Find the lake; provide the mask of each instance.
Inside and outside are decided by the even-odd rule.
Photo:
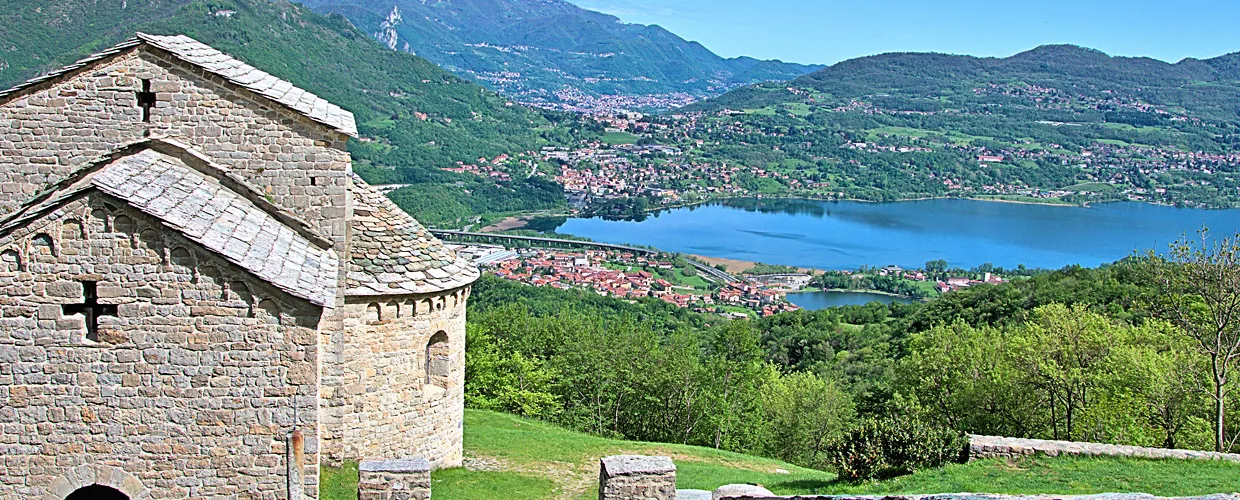
[[[815,310],[848,305],[862,305],[872,302],[880,302],[886,304],[894,302],[911,303],[914,299],[874,293],[847,291],[820,291],[816,292],[791,293],[786,296],[789,302],[808,310]]]
[[[1088,208],[992,202],[960,199],[942,199],[888,203],[838,202],[798,200],[739,200],[664,211],[639,222],[593,219],[570,219],[556,231],[608,243],[649,245],[666,251],[832,270],[853,270],[863,266],[897,265],[908,268],[920,268],[929,260],[944,259],[953,267],[969,268],[985,263],[1010,268],[1023,264],[1029,267],[1056,268],[1076,264],[1093,267],[1121,259],[1136,250],[1163,249],[1185,232],[1191,233],[1208,224],[1214,234],[1234,234],[1240,230],[1240,210],[1185,209],[1132,202],[1098,204]]]

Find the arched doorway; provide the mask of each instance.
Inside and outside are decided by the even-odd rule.
[[[66,497],[65,500],[130,500],[129,496],[116,489],[98,484],[94,484],[77,489]]]
[[[151,493],[138,478],[120,468],[99,464],[82,464],[65,472],[45,487],[43,495],[39,496],[39,500],[150,500]]]

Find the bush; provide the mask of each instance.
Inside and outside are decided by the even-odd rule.
[[[827,453],[829,462],[841,479],[852,482],[858,482],[873,479],[883,479],[912,473],[920,469],[938,467],[950,462],[963,462],[967,457],[967,439],[964,434],[951,429],[922,422],[909,418],[885,418],[880,420],[868,419],[860,422],[842,437],[831,444]]]

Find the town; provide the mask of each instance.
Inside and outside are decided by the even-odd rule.
[[[901,127],[885,127],[859,132],[834,132],[773,126],[746,113],[728,110],[715,113],[690,112],[654,117],[628,112],[590,117],[607,128],[603,137],[573,145],[549,145],[537,151],[514,152],[443,170],[483,177],[503,183],[539,175],[563,186],[573,216],[637,217],[649,211],[725,199],[779,197],[830,200],[860,199],[874,201],[934,197],[955,197],[1077,205],[1109,201],[1136,201],[1197,208],[1234,206],[1240,202],[1240,154],[1191,151],[1180,148],[1100,139],[1078,148],[1026,140],[1011,143]],[[901,114],[906,112],[857,103],[824,112],[830,114]],[[1144,107],[1117,100],[1091,103],[1097,105]],[[1043,127],[1078,127],[1082,124],[1051,122],[1036,124]]]
[[[683,256],[661,253],[650,255],[611,250],[512,249],[487,245],[451,245],[458,254],[472,258],[477,265],[496,276],[534,286],[544,286],[562,289],[589,289],[601,295],[627,299],[653,298],[681,307],[704,313],[716,313],[727,317],[746,318],[755,315],[764,317],[800,308],[787,302],[785,295],[796,288],[780,283],[762,281],[759,277],[737,278],[733,280],[720,279],[727,273],[702,273]]]

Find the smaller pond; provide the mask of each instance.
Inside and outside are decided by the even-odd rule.
[[[808,310],[818,310],[833,307],[851,305],[863,305],[875,301],[887,304],[895,302],[906,303],[914,302],[914,299],[875,293],[848,291],[821,291],[817,292],[793,293],[787,294],[787,298],[791,303]]]

